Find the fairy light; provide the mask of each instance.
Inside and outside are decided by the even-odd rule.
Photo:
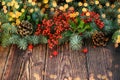
[[[99,3],[99,1],[95,1],[95,4],[98,5]]]
[[[101,9],[102,7],[102,5],[97,6]]]
[[[65,7],[61,6],[58,8],[63,11],[65,9],[63,8]]]
[[[3,0],[2,5],[5,5],[5,1],[4,2]]]
[[[120,8],[119,7],[118,12],[120,12]]]
[[[106,15],[104,14],[100,15],[103,17],[101,18],[106,18]]]
[[[69,7],[68,4],[65,4],[64,7],[66,9]]]
[[[88,12],[87,11],[86,16],[90,16],[90,12]]]
[[[86,12],[87,10],[87,8],[82,8],[82,12]]]
[[[120,14],[119,15],[118,13],[117,18],[120,19]]]
[[[66,0],[67,3],[69,3],[73,1],[74,0]]]
[[[28,0],[29,3],[32,3],[32,0]]]
[[[105,4],[108,8],[110,5],[110,3],[108,2]]]
[[[37,4],[40,8],[42,4],[40,2]]]
[[[82,4],[86,7],[89,5],[86,3]]]
[[[52,2],[53,7],[56,7],[57,6],[57,2],[55,1]]]
[[[82,6],[84,4],[82,2],[78,2],[78,6]]]
[[[115,8],[115,5],[113,4],[112,3],[111,8]]]
[[[48,0],[43,0],[43,3],[46,4],[50,1]]]

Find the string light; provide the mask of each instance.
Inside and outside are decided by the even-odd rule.
[[[66,0],[67,3],[69,3],[73,1],[74,0]]]
[[[90,16],[90,13],[88,12],[87,11],[86,16]]]
[[[103,17],[101,18],[106,18],[106,15],[104,14],[100,15]]]
[[[5,1],[4,2],[3,0],[2,5],[5,5]]]
[[[115,8],[115,5],[113,4],[112,3],[111,8]]]
[[[120,8],[119,7],[118,12],[120,12]]]
[[[48,0],[43,0],[43,3],[46,4],[50,1]]]
[[[82,4],[86,7],[89,5],[86,3]]]
[[[65,4],[64,7],[66,9],[69,7],[68,4]]]
[[[63,11],[65,9],[63,8],[65,7],[61,6],[58,8]]]
[[[82,12],[86,12],[87,10],[87,8],[82,8]]]
[[[56,7],[57,6],[57,2],[55,1],[52,2],[53,7]]]
[[[98,5],[99,3],[99,1],[95,1],[95,4]]]
[[[119,13],[117,17],[118,17],[119,20],[120,18],[120,14]]]
[[[82,2],[78,2],[78,6],[82,6],[84,4]]]
[[[108,2],[105,4],[108,8],[110,5],[110,3]]]

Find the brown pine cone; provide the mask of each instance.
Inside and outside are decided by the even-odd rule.
[[[95,32],[92,36],[92,40],[94,45],[97,46],[106,46],[107,43],[109,39],[107,38],[103,32]]]
[[[21,34],[19,35],[24,36],[31,35],[33,31],[33,25],[27,21],[22,21],[18,27],[18,34]]]

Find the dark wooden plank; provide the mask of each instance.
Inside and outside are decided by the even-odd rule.
[[[5,69],[3,75],[2,80],[21,80],[21,78],[21,77],[24,73],[23,74],[24,71],[25,63],[28,57],[29,56],[24,56],[28,53],[26,52],[22,50],[21,50],[15,46],[12,46],[10,50],[10,52],[8,56],[8,58],[5,65]],[[27,79],[22,79],[22,80],[26,80]]]
[[[2,77],[2,75],[4,71],[4,68],[6,61],[9,51],[9,47],[5,48],[4,48],[0,46],[0,80]]]
[[[31,78],[30,80],[43,80],[43,76],[45,75],[43,75],[45,63],[46,47],[46,45],[41,45],[39,46],[38,46],[33,49],[33,53],[30,60],[31,60],[31,66],[32,64],[31,69],[31,76],[30,74]]]
[[[115,49],[114,47],[110,47],[111,52],[113,53],[112,56],[113,57],[112,62],[112,66],[111,70],[113,74],[113,80],[120,80],[120,45],[119,47]]]
[[[46,62],[45,71],[44,80],[87,80],[87,74],[86,63],[86,59],[84,54],[83,54],[79,51],[72,51],[69,49],[69,45],[67,44],[62,46],[59,46],[57,49],[59,53],[59,55],[55,57],[51,58],[50,59],[50,55],[51,51],[48,49],[47,53]]]
[[[33,52],[20,50],[20,49],[15,47],[15,46],[12,47],[8,56],[8,59],[6,63],[6,66],[4,74],[2,80],[43,80],[43,77],[42,72],[44,71],[45,59],[46,46],[45,45],[41,45],[36,47],[33,49]]]
[[[120,78],[118,79],[119,78],[115,78],[115,76],[118,77],[120,73],[120,72],[118,73],[119,72],[115,73],[115,71],[118,71],[114,68],[115,66],[115,64],[114,64],[116,61],[115,62],[116,58],[114,58],[113,54],[115,53],[114,51],[114,47],[112,47],[112,45],[107,46],[109,47],[99,47],[95,48],[89,47],[88,50],[89,48],[89,53],[87,55],[88,71],[89,75],[89,80],[120,80]],[[120,69],[118,70],[120,71]],[[119,57],[120,59],[120,56]]]

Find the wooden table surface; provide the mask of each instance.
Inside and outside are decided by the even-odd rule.
[[[60,46],[56,49],[59,53],[59,55],[55,57],[51,58],[50,57],[51,50],[48,49],[47,45],[41,45],[34,47],[32,54],[27,51],[23,51],[18,48],[15,46],[8,47],[6,48],[0,47],[0,80],[120,80],[120,48],[115,49],[113,46],[114,45],[109,45],[106,47],[100,47],[94,48],[91,46],[85,46],[82,48],[87,47],[89,51],[88,52],[86,55],[80,51],[73,51],[70,49],[68,44],[64,44],[66,45]]]

